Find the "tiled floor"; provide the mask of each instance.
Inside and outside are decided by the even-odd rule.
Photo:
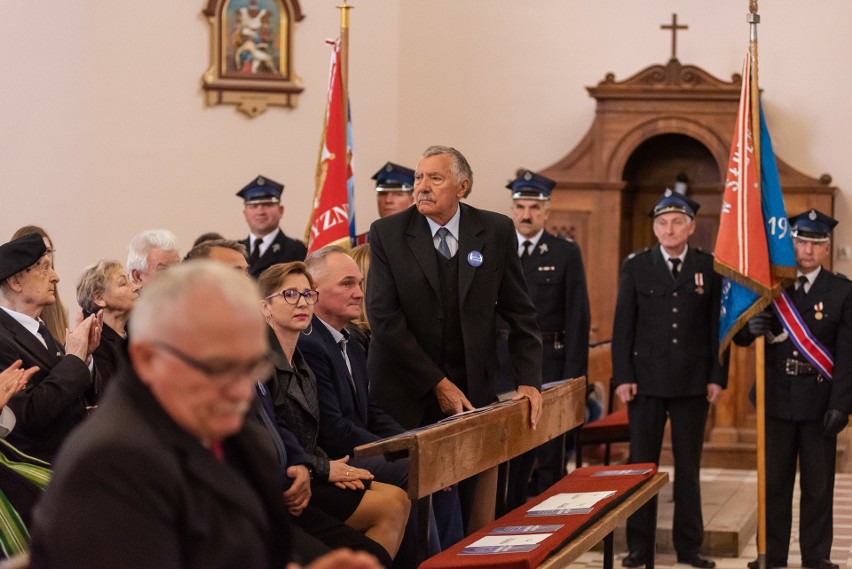
[[[834,506],[834,537],[831,559],[842,568],[852,568],[852,474],[838,472],[836,476]],[[752,537],[739,557],[735,558],[714,557],[718,569],[745,569],[747,562],[756,558],[757,549],[756,538]],[[702,481],[756,479],[756,472],[746,470],[702,469]],[[797,481],[793,512],[794,517],[789,558],[792,567],[800,567],[800,552],[798,540],[798,506],[799,494]],[[571,567],[575,569],[596,569],[603,566],[603,556],[601,551],[591,551],[580,557]],[[657,554],[655,562],[656,567],[662,569],[673,567],[684,569],[689,566],[677,564],[675,554]],[[616,550],[616,568],[621,567],[620,560],[627,552]],[[670,469],[663,467],[671,477],[673,473]]]

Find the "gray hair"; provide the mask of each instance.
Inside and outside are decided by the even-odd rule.
[[[248,262],[248,254],[245,246],[238,241],[221,238],[223,239],[214,239],[203,241],[195,245],[184,257],[184,261],[195,259],[199,259],[208,258],[213,248],[220,248],[229,249],[238,252]]]
[[[152,249],[160,249],[166,251],[177,251],[176,236],[170,231],[163,229],[143,231],[133,237],[128,247],[128,256],[126,266],[128,272],[136,270],[142,273],[147,273],[149,269],[147,261],[147,256]]]
[[[328,245],[309,254],[304,261],[308,271],[316,280],[320,274],[324,274],[328,257],[334,254],[338,253],[349,256],[349,252],[343,247],[336,245]]]
[[[129,334],[131,341],[142,340],[152,340],[162,336],[163,331],[178,323],[187,322],[186,313],[181,309],[198,289],[214,290],[221,295],[224,302],[243,312],[250,313],[254,311],[262,324],[262,316],[260,310],[260,295],[256,284],[251,278],[220,263],[206,260],[196,260],[190,263],[182,263],[163,273],[149,284],[134,306],[133,317],[129,323]]]
[[[110,273],[116,270],[124,271],[124,268],[119,261],[103,260],[85,268],[76,287],[76,295],[78,303],[83,310],[90,313],[96,313],[100,308],[93,300],[94,294],[104,294],[108,285]]]
[[[457,183],[461,183],[465,180],[469,181],[468,189],[463,197],[467,197],[471,192],[473,184],[473,172],[468,162],[462,153],[456,149],[451,147],[438,145],[431,145],[422,154],[422,158],[445,154],[450,156],[452,160],[451,171]]]

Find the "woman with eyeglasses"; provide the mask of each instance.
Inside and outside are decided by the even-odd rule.
[[[126,351],[127,337],[125,328],[132,309],[139,295],[139,285],[132,281],[125,268],[119,261],[101,261],[84,269],[76,288],[77,300],[85,316],[96,313],[103,309],[103,326],[100,344],[93,354],[93,358],[98,371],[96,378],[94,399],[93,403],[102,396],[106,385],[122,364],[130,365]]]
[[[258,281],[262,296],[262,310],[270,329],[271,358],[275,368],[275,375],[266,384],[271,394],[277,419],[285,424],[312,458],[311,504],[360,531],[383,546],[393,558],[397,553],[411,506],[406,493],[397,487],[372,481],[373,476],[369,471],[347,465],[348,456],[332,461],[317,443],[320,415],[315,377],[296,347],[299,334],[312,334],[311,319],[319,293],[313,287],[313,281],[303,262],[274,265],[262,273]]]

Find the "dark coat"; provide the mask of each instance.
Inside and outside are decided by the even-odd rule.
[[[638,394],[659,397],[677,397],[706,395],[707,383],[716,383],[724,388],[727,384],[727,372],[718,362],[718,329],[722,279],[714,272],[712,254],[690,246],[677,279],[673,278],[658,245],[630,255],[623,263],[620,276],[612,342],[613,378],[615,385],[637,383]],[[703,278],[703,285],[697,284]]]
[[[129,362],[127,351],[127,340],[105,323],[102,328],[101,343],[92,355],[98,372],[98,380],[95,387],[95,401],[101,398],[107,385],[120,368],[128,366]]]
[[[319,444],[333,457],[338,458],[347,455],[353,456],[354,447],[404,432],[403,428],[380,406],[371,398],[367,370],[366,356],[360,343],[354,340],[347,343],[347,353],[352,369],[351,378],[340,348],[327,328],[318,318],[314,315],[311,335],[300,335],[298,346],[316,379],[320,414]]]
[[[31,549],[31,568],[62,567],[67,569],[132,568],[184,569],[281,568],[287,563],[288,521],[270,440],[255,421],[247,422],[241,431],[223,441],[227,463],[218,461],[198,440],[176,425],[150,392],[131,371],[118,374],[95,415],[70,437],[57,459],[51,484],[36,510]]]
[[[370,230],[371,260],[367,294],[368,313],[372,329],[368,368],[373,396],[401,425],[410,428],[420,425],[428,406],[436,403],[432,388],[447,375],[438,364],[441,356],[443,303],[435,248],[426,218],[413,207],[374,222]],[[495,401],[498,364],[496,356],[496,318],[498,314],[510,325],[509,350],[514,361],[514,384],[541,387],[541,344],[535,319],[535,309],[528,295],[517,253],[517,238],[512,222],[505,216],[461,204],[458,258],[458,290],[468,389],[466,395],[474,406],[483,406]],[[474,250],[482,255],[482,264],[476,268],[468,259]]]
[[[249,271],[252,276],[256,278],[266,269],[275,264],[296,261],[304,261],[307,254],[307,249],[303,242],[291,238],[286,236],[280,228],[278,233],[273,241],[264,253],[260,256],[258,260],[250,266]],[[239,242],[245,246],[248,253],[251,254],[251,239],[247,237]]]
[[[816,375],[793,376],[785,374],[785,365],[788,358],[806,362],[806,358],[798,352],[790,338],[778,343],[765,343],[765,408],[767,415],[780,419],[796,421],[821,420],[828,409],[833,409],[848,413],[852,412],[852,281],[822,268],[807,294],[797,305],[800,315],[812,333],[835,358],[834,379],[830,381],[820,381]],[[744,327],[733,340],[740,345],[749,345],[755,338]],[[773,311],[769,309],[773,316],[772,333],[779,336],[782,332],[782,325]],[[791,287],[787,292],[795,302],[795,290]],[[821,311],[814,308],[822,302]]]
[[[4,369],[18,359],[23,361],[22,368],[39,366],[40,370],[31,378],[26,387],[8,403],[16,416],[16,426],[6,439],[21,451],[51,463],[66,435],[85,418],[87,403],[84,397],[93,386],[93,378],[86,364],[78,357],[71,355],[58,356],[49,352],[36,337],[3,310],[0,310],[0,369]]]

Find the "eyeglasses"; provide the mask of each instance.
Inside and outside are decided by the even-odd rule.
[[[300,292],[296,289],[290,288],[268,296],[266,299],[270,299],[276,296],[282,296],[287,303],[293,305],[297,305],[300,297],[304,298],[305,302],[310,305],[313,305],[317,303],[319,295],[319,291],[313,290],[305,290],[304,292]]]
[[[25,269],[25,272],[29,272],[33,270],[37,270],[44,274],[48,274],[52,268],[52,264],[50,258],[43,257],[39,262]]]
[[[180,360],[187,365],[206,376],[218,387],[226,387],[234,384],[244,379],[249,379],[254,382],[266,379],[272,375],[273,365],[265,354],[254,361],[248,362],[236,362],[216,359],[205,362],[192,357],[171,345],[161,341],[154,341],[153,345],[165,351]]]

